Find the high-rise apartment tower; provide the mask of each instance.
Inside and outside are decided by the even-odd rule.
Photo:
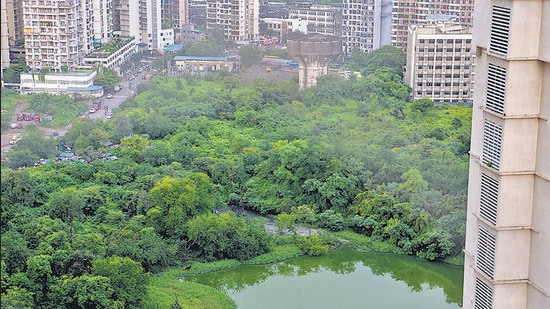
[[[342,40],[344,52],[349,53],[355,50],[365,52],[369,52],[384,45],[390,44],[391,16],[392,0],[343,0],[342,17]]]
[[[259,0],[242,0],[238,1],[230,0],[206,0],[206,9],[207,29],[218,29],[222,30],[226,39],[237,41],[242,41],[250,39],[255,39],[259,37]]]
[[[468,200],[464,282],[464,308],[529,309],[550,308],[550,0],[493,0],[489,1],[476,1],[473,38],[477,56],[475,83]]]
[[[47,67],[53,70],[59,70],[63,67],[71,68],[79,64],[80,59],[86,54],[92,50],[92,18],[87,18],[92,10],[92,0],[81,1],[73,0],[23,0],[24,35],[26,62],[31,69],[42,69]]]
[[[472,27],[474,0],[447,0],[443,1],[439,0],[392,0],[391,27],[391,44],[405,51],[407,50],[408,27],[412,25],[420,25],[428,23],[428,16],[455,16],[460,24],[466,27]]]

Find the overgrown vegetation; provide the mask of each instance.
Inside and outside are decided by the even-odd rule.
[[[155,79],[139,86],[137,96],[126,101],[114,118],[107,122],[84,119],[75,122],[69,132],[57,141],[36,135],[33,142],[70,145],[75,152],[89,156],[106,151],[112,152],[119,160],[95,160],[91,162],[53,163],[32,169],[2,170],[2,304],[23,307],[47,308],[75,306],[141,308],[157,300],[168,305],[178,302],[183,308],[186,299],[203,295],[192,287],[177,283],[177,277],[164,281],[151,275],[172,267],[182,267],[194,272],[204,262],[222,260],[222,267],[231,267],[239,263],[259,263],[294,256],[300,252],[312,255],[322,254],[341,237],[357,247],[411,254],[431,260],[441,260],[461,253],[463,246],[471,108],[461,106],[435,105],[428,100],[407,102],[408,89],[394,69],[380,68],[360,79],[345,80],[333,74],[320,78],[316,86],[300,93],[295,82],[272,83],[261,79],[241,86],[224,78],[204,80],[193,77]],[[245,209],[277,218],[276,225],[291,237],[268,235],[262,226],[264,222],[235,215]],[[305,236],[295,235],[295,224],[320,228],[336,233]],[[39,156],[33,143],[18,143],[13,154],[22,151]],[[94,291],[89,298],[78,297],[81,290]],[[350,236],[349,229],[363,236]],[[106,149],[109,142],[119,146]],[[224,304],[223,297],[213,302]],[[123,269],[131,270],[129,279]]]

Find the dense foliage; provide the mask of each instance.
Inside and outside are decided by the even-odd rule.
[[[181,79],[157,78],[139,86],[137,97],[128,99],[110,122],[79,120],[59,142],[93,159],[89,162],[73,161],[47,164],[33,169],[2,170],[2,305],[25,308],[141,308],[146,301],[146,289],[150,274],[171,266],[185,266],[191,261],[211,261],[219,259],[249,260],[271,250],[271,238],[257,219],[239,217],[227,209],[248,209],[266,215],[277,215],[277,226],[294,234],[294,223],[339,231],[350,229],[377,241],[386,241],[400,251],[433,260],[460,253],[463,243],[471,108],[462,106],[434,105],[430,100],[406,101],[409,90],[395,70],[383,68],[359,79],[346,80],[332,74],[321,78],[316,86],[299,93],[296,83],[291,81],[275,83],[260,80],[240,86],[223,78],[210,81],[189,77]],[[297,245],[308,255],[321,255],[328,249],[328,244],[321,236],[295,237]],[[119,160],[106,160],[97,154],[108,151],[116,155]],[[30,143],[15,148],[38,155]],[[54,156],[45,150],[40,156]],[[108,142],[119,146],[107,149]]]

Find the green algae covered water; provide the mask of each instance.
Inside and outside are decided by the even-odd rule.
[[[315,308],[419,308],[427,309],[461,308],[463,268],[425,261],[412,257],[399,255],[375,253],[362,253],[345,248],[331,252],[323,257],[301,257],[279,263],[258,266],[244,265],[230,270],[211,273],[186,279],[214,287],[223,291],[233,298],[240,309],[298,308],[302,309]]]

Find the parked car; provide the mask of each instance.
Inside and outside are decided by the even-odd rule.
[[[89,112],[91,113],[95,113],[96,111],[97,110],[93,107],[91,108],[90,108]]]
[[[109,94],[105,97],[108,99],[112,99],[113,97],[113,95],[111,94]]]
[[[16,144],[21,138],[21,136],[15,136],[10,140],[9,144],[12,145],[16,145]]]

